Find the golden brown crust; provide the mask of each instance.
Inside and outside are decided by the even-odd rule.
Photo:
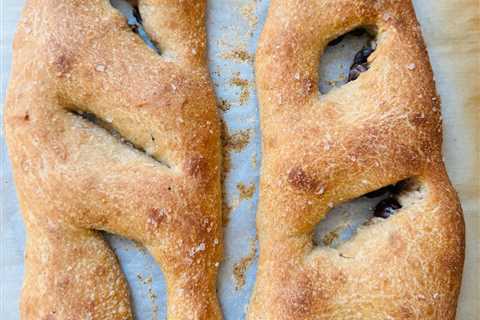
[[[377,0],[317,0],[313,1],[271,0],[269,13],[256,56],[256,80],[260,102],[263,145],[259,211],[257,220],[260,254],[256,286],[249,309],[249,319],[454,319],[462,272],[464,253],[464,228],[461,207],[446,174],[441,154],[442,139],[440,106],[428,57],[414,11],[410,1]],[[361,229],[356,236],[336,249],[313,247],[312,234],[315,226],[332,207],[407,178],[412,178],[418,185],[418,191],[401,199],[403,208],[390,218]],[[378,45],[376,51],[369,57],[370,69],[356,80],[320,96],[318,89],[318,59],[328,42],[358,27],[376,28]]]
[[[145,245],[162,267],[168,286],[168,316],[172,319],[215,319],[221,317],[215,291],[216,273],[222,250],[220,178],[220,137],[214,97],[206,64],[205,1],[142,0],[138,4],[146,30],[161,49],[161,56],[147,46],[128,26],[124,17],[105,0],[78,1],[30,0],[25,7],[14,44],[14,62],[5,115],[6,132],[18,193],[28,232],[25,281],[21,306],[22,319],[132,319],[127,287],[114,255],[95,230],[104,230],[136,240]]]

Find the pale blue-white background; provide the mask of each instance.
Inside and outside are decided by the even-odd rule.
[[[232,106],[230,110],[221,114],[231,134],[248,128],[251,133],[251,141],[240,153],[231,152],[232,166],[225,184],[227,201],[233,208],[225,233],[225,260],[222,264],[219,279],[219,295],[226,320],[242,319],[255,279],[256,260],[246,271],[246,286],[237,290],[232,275],[233,265],[249,253],[251,244],[255,239],[255,217],[258,189],[252,199],[240,200],[237,183],[258,185],[259,165],[261,160],[258,109],[253,80],[253,64],[225,57],[234,49],[244,49],[253,55],[268,6],[268,0],[210,0],[208,12],[209,54],[211,70],[218,98],[227,100]],[[475,79],[468,75],[469,69],[471,73],[479,72],[478,58],[479,50],[472,42],[479,39],[479,28],[471,29],[471,18],[478,6],[470,5],[476,1],[466,0],[457,2],[449,0],[415,0],[415,5],[430,52],[439,90],[442,97],[445,123],[445,157],[450,175],[460,194],[467,221],[467,258],[464,282],[458,319],[474,320],[480,313],[478,302],[479,228],[478,183],[472,175],[478,174],[475,164],[478,160],[478,129],[470,123],[478,124],[478,120],[465,118],[478,116],[478,112],[471,111],[472,87],[466,83]],[[24,229],[17,201],[4,139],[2,123],[0,134],[0,318],[7,320],[19,319],[18,305],[23,273],[23,254],[25,239]],[[117,253],[130,285],[137,319],[165,319],[165,288],[160,270],[148,253],[129,241],[113,236],[107,236]],[[15,28],[24,0],[1,0],[1,83],[0,88],[1,116],[11,61],[11,45]],[[241,89],[230,82],[235,77],[250,80],[250,98],[243,105],[240,100]],[[253,164],[252,157],[257,157],[257,167]],[[476,63],[471,55],[478,57]]]

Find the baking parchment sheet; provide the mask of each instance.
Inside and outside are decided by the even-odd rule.
[[[209,0],[208,12],[209,60],[218,100],[219,110],[228,132],[224,139],[225,153],[231,161],[225,183],[226,205],[225,216],[229,218],[225,228],[225,258],[221,266],[218,282],[218,290],[225,319],[243,319],[246,308],[255,280],[256,261],[255,218],[258,196],[258,181],[261,159],[258,108],[255,92],[253,63],[256,44],[267,12],[269,0]],[[480,8],[477,0],[413,0],[429,51],[442,101],[445,132],[444,152],[449,174],[460,196],[465,215],[467,231],[467,255],[462,290],[457,318],[463,320],[480,319],[480,282],[479,278],[480,254],[480,215],[479,211],[480,183],[479,138],[480,90]],[[0,139],[0,318],[6,320],[19,319],[18,307],[23,274],[23,256],[25,234],[12,179],[10,163],[7,156],[2,124]],[[166,311],[165,288],[161,271],[147,252],[137,244],[113,235],[106,235],[119,258],[130,285],[136,319],[164,319]],[[24,0],[0,0],[1,68],[1,116],[10,69],[13,35]],[[326,74],[333,78],[340,71],[327,68]],[[342,64],[348,67],[348,61]]]

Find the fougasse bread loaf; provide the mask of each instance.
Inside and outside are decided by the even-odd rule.
[[[216,296],[216,275],[222,251],[220,167],[220,139],[215,100],[207,66],[205,20],[206,1],[141,0],[133,5],[138,7],[138,17],[161,53],[149,48],[127,23],[127,19],[106,0],[27,0],[14,42],[14,59],[4,118],[7,140],[19,198],[27,232],[24,285],[21,300],[21,318],[26,320],[133,319],[127,285],[114,254],[98,231],[102,230],[132,239],[144,245],[160,265],[168,284],[168,319],[220,319],[221,315]]]
[[[363,319],[367,320],[406,319],[454,319],[459,292],[464,258],[464,223],[459,200],[448,178],[442,158],[442,127],[440,105],[428,56],[411,2],[391,0],[271,0],[269,12],[256,55],[256,81],[260,105],[263,152],[257,230],[260,248],[256,285],[248,313],[248,319]],[[312,240],[313,229],[333,207],[391,185],[398,186],[391,198],[377,206],[376,217],[360,229],[354,237],[335,248],[315,246]],[[318,69],[320,57],[329,42],[357,28],[365,28],[376,37],[376,48],[359,54],[353,64],[348,84],[320,95]]]

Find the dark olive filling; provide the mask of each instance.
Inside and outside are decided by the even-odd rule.
[[[313,243],[318,246],[336,248],[354,237],[357,233],[359,228],[366,227],[376,224],[391,218],[395,215],[401,213],[401,210],[406,209],[416,202],[424,199],[425,193],[420,184],[413,178],[409,178],[373,191],[353,200],[340,204],[329,211],[324,219],[316,226],[313,237]]]
[[[397,184],[392,184],[377,190],[369,193],[364,196],[370,198],[375,198],[383,196],[388,196],[380,201],[376,206],[374,210],[374,217],[386,219],[395,213],[395,211],[402,207],[398,201],[395,195],[400,191],[402,187],[402,183]]]
[[[134,23],[129,21],[128,24],[132,31],[138,34],[139,34],[139,30],[142,26],[142,18],[139,11],[138,7],[133,7],[132,12],[132,14],[135,19]]]
[[[136,19],[139,24],[142,24],[143,22],[142,18],[140,14],[138,6],[134,6],[132,12],[133,15]]]
[[[395,211],[401,208],[402,207],[396,198],[392,197],[389,197],[379,202],[375,208],[374,212],[374,216],[380,218],[386,219],[388,218],[395,213]]]
[[[359,76],[362,73],[368,70],[369,69],[368,58],[374,51],[373,47],[368,46],[363,48],[355,55],[353,63],[350,69],[349,75],[348,78],[348,82],[356,80]]]

